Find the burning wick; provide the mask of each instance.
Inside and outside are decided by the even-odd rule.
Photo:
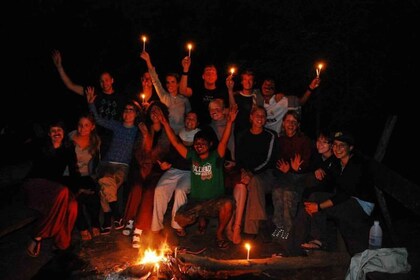
[[[320,74],[323,67],[323,64],[320,63],[316,69],[317,77],[318,79],[320,76]]]
[[[249,243],[247,243],[246,242],[245,247],[247,250],[247,261],[249,261],[250,251],[251,247]]]
[[[145,51],[145,47],[146,41],[147,40],[146,36],[142,36],[143,46],[143,53]]]
[[[190,58],[191,54],[192,44],[188,44],[188,47],[187,45],[189,52],[188,50],[188,55]]]
[[[142,102],[143,103],[145,103],[145,94],[141,94]]]

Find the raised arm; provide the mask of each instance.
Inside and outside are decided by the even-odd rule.
[[[299,100],[300,105],[304,105],[307,102],[311,95],[314,90],[318,87],[320,83],[320,79],[316,77],[311,82],[304,94]]]
[[[235,104],[234,106],[230,106],[229,112],[227,116],[227,120],[225,128],[221,138],[218,145],[217,149],[219,156],[223,158],[225,154],[228,142],[232,131],[232,127],[237,115],[238,109],[237,105]]]
[[[64,69],[62,65],[62,60],[61,53],[57,50],[53,50],[52,55],[53,62],[63,82],[68,89],[76,93],[77,94],[82,95],[84,94],[84,90],[83,86],[74,83],[67,74]]]
[[[152,113],[157,115],[156,116],[164,127],[166,134],[170,142],[178,152],[183,158],[186,158],[188,150],[179,140],[172,128],[170,126],[168,120],[164,117],[163,112],[159,109]]]
[[[234,90],[233,92],[234,86],[234,81],[232,75],[230,75],[226,80],[226,85],[228,90],[229,102],[229,106],[235,106],[237,105],[234,97]]]
[[[188,56],[186,56],[182,61],[183,73],[182,73],[179,85],[179,93],[187,97],[188,97],[192,96],[193,92],[191,88],[189,87],[188,86],[188,78],[189,70],[191,63],[191,58]]]

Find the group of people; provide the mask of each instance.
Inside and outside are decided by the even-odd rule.
[[[113,88],[114,79],[109,72],[101,73],[99,81],[101,89],[75,84],[63,68],[61,53],[54,50],[52,59],[63,82],[68,89],[86,98],[89,110],[78,119],[77,130],[67,133],[62,122],[52,122],[49,126],[47,140],[32,146],[33,167],[24,185],[28,206],[39,211],[41,215],[27,249],[29,255],[35,257],[39,255],[43,238],[54,238],[57,248],[65,249],[70,246],[72,233],[75,225],[83,241],[108,234],[114,229],[131,238],[132,248],[141,248],[143,231],[160,232],[164,227],[164,217],[172,199],[171,226],[179,237],[186,236],[189,225],[197,223],[200,235],[205,233],[208,219],[217,217],[216,246],[221,249],[228,248],[230,243],[241,244],[243,233],[257,235],[262,224],[267,221],[266,194],[271,194],[274,209],[272,238],[286,240],[293,231],[299,230],[303,249],[317,249],[325,247],[326,219],[335,219],[351,254],[367,249],[370,215],[375,204],[370,178],[368,160],[354,153],[354,138],[348,132],[320,133],[316,141],[316,150],[312,140],[301,131],[301,108],[320,84],[319,78],[314,78],[301,98],[277,92],[274,79],[268,77],[262,81],[261,89],[255,88],[255,74],[249,69],[240,74],[240,90],[235,90],[235,81],[232,75],[226,78],[225,87],[219,87],[216,67],[211,64],[204,66],[201,87],[190,87],[188,79],[191,57],[184,57],[181,62],[183,73],[166,73],[164,88],[147,51],[143,51],[139,56],[146,64],[147,70],[141,77],[141,89],[130,95],[118,92]],[[122,186],[129,189],[126,201],[119,191]]]

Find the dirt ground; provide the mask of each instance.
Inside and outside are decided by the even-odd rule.
[[[300,256],[276,256],[280,252],[284,252],[282,244],[270,242],[266,235],[262,234],[256,237],[244,235],[244,242],[238,245],[230,244],[229,248],[224,250],[217,248],[215,241],[216,220],[211,220],[204,235],[197,234],[197,224],[187,228],[187,237],[177,237],[173,230],[165,230],[160,234],[147,234],[143,236],[140,250],[131,248],[131,238],[122,235],[120,231],[113,231],[110,235],[97,237],[90,241],[82,241],[76,229],[73,233],[72,247],[65,252],[55,251],[51,240],[43,240],[40,257],[30,258],[25,251],[32,223],[22,223],[28,214],[23,205],[22,197],[14,193],[2,195],[0,212],[1,228],[21,223],[22,227],[17,227],[9,233],[0,236],[0,279],[141,279],[143,270],[139,272],[139,260],[146,248],[159,249],[163,243],[167,245],[172,257],[177,246],[177,266],[185,270],[182,279],[344,279],[350,259],[347,253],[341,248],[334,252],[316,251]],[[388,276],[380,274],[371,279],[420,279],[420,257],[418,250],[420,243],[420,221],[412,220],[417,216],[411,217],[407,216],[394,224],[401,238],[401,245],[405,246],[409,252],[409,262],[413,269],[409,274]],[[158,279],[171,279],[172,274],[162,268]],[[245,241],[251,243],[250,260],[246,261],[247,251],[244,246]],[[152,274],[148,279],[156,279],[156,274]],[[166,229],[170,228],[167,219],[166,220]],[[385,239],[384,247],[389,242]]]

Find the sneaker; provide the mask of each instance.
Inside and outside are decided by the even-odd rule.
[[[271,236],[274,238],[277,238],[281,237],[284,233],[284,229],[281,225],[281,227],[276,227],[276,229],[272,232]]]
[[[131,233],[133,229],[133,225],[134,221],[133,220],[129,220],[125,226],[124,230],[122,232],[123,235],[127,236],[131,235]]]
[[[122,229],[124,227],[123,220],[124,219],[121,218],[114,220],[114,229],[117,230]]]
[[[103,235],[109,235],[111,232],[111,228],[110,226],[108,227],[101,227],[100,234]]]

